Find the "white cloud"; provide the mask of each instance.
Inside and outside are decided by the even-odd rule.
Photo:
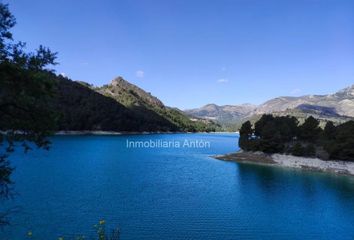
[[[290,94],[295,95],[296,95],[302,92],[302,90],[298,88],[293,89],[290,93]]]
[[[136,72],[136,77],[140,78],[144,78],[144,71],[140,70],[139,70],[137,71]]]
[[[66,73],[63,72],[58,75],[61,75],[63,77],[67,77]]]
[[[228,79],[222,78],[220,79],[218,79],[217,82],[220,83],[227,83],[230,81]]]

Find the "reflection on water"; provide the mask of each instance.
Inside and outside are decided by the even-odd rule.
[[[238,164],[239,181],[251,181],[257,183],[260,191],[273,196],[276,195],[281,195],[288,191],[290,193],[296,189],[297,192],[302,194],[306,198],[314,198],[324,190],[328,193],[331,192],[330,195],[335,196],[338,200],[342,201],[354,202],[354,178],[349,176],[345,176],[328,173],[323,173],[296,169],[284,168],[276,166],[263,166],[251,164]],[[353,203],[350,207],[354,207]]]
[[[351,239],[354,235],[354,178],[275,167],[233,163],[216,160],[209,156],[236,151],[236,135],[218,134],[157,134],[155,135],[115,136],[74,136],[54,137],[53,147],[49,152],[37,151],[30,153],[24,158],[20,154],[14,155],[12,159],[17,168],[14,176],[16,190],[19,194],[7,207],[20,206],[23,210],[11,218],[13,225],[0,233],[0,239],[22,239],[28,230],[41,235],[36,239],[55,239],[60,235],[69,236],[74,233],[93,234],[92,225],[102,218],[106,220],[108,228],[120,227],[123,239],[295,239]],[[201,139],[211,142],[211,148],[185,149],[126,149],[126,140],[165,140],[182,141],[187,138],[193,140]]]

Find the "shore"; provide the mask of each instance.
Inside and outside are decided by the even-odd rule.
[[[106,131],[92,131],[89,130],[85,131],[59,131],[54,134],[57,135],[125,135],[146,134],[150,134],[157,133],[159,132],[124,132]]]
[[[227,134],[236,133],[234,132],[125,132],[105,131],[92,131],[88,130],[86,131],[59,131],[54,134],[57,135],[130,135],[149,134],[188,134],[199,133],[218,134]]]
[[[277,166],[309,170],[315,171],[328,172],[337,174],[341,174],[354,176],[354,162],[351,162],[328,160],[325,161],[317,158],[312,158],[298,157],[290,155],[278,154],[267,154],[260,152],[246,152],[240,151],[240,152],[223,155],[218,155],[213,157],[220,160],[228,161],[232,161],[240,163],[248,163]]]

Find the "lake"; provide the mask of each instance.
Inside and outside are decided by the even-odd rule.
[[[101,219],[105,219],[107,230],[119,226],[121,233],[121,239],[303,239],[354,239],[354,178],[275,167],[219,161],[209,156],[237,151],[237,134],[154,134],[148,135],[94,136],[57,136],[52,138],[52,147],[49,151],[35,150],[25,154],[18,151],[10,157],[16,169],[13,176],[16,194],[14,199],[2,204],[2,208],[16,207],[16,211],[11,215],[11,226],[0,231],[0,239],[25,239],[28,231],[33,231],[33,239],[56,239],[61,236],[69,237],[81,234],[92,237],[96,230],[92,227]],[[200,145],[182,146],[186,141],[192,144],[198,142]],[[164,147],[165,142],[181,145]],[[140,147],[132,144],[144,142]]]

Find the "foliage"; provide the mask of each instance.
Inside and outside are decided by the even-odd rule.
[[[115,100],[120,104],[124,106],[131,111],[141,119],[147,119],[148,118],[159,121],[157,125],[154,124],[155,128],[160,131],[173,131],[196,132],[211,132],[222,129],[219,125],[210,121],[200,120],[193,121],[178,109],[165,106],[160,100],[142,89],[128,82],[121,77],[118,77],[111,82],[113,83],[97,88],[91,88],[96,91]],[[145,124],[145,120],[141,122]],[[143,131],[149,131],[148,129]]]
[[[55,64],[56,53],[52,53],[49,49],[41,46],[34,52],[28,53],[24,51],[25,45],[23,42],[14,42],[10,29],[16,24],[16,20],[9,10],[8,5],[0,3],[0,152],[0,197],[6,197],[11,183],[10,177],[12,170],[7,159],[8,154],[14,151],[14,145],[16,141],[21,144],[25,151],[30,150],[30,143],[34,143],[41,148],[49,148],[49,142],[46,137],[51,133],[55,126],[56,117],[50,106],[50,100],[53,96],[54,83],[50,77],[52,70],[46,67]]]
[[[241,127],[239,132],[240,132],[239,146],[243,149],[246,150],[251,150],[252,148],[251,143],[252,145],[252,141],[249,141],[252,136],[252,126],[250,122],[251,121],[246,121]]]
[[[323,137],[327,140],[330,140],[335,138],[336,132],[336,128],[334,124],[332,124],[334,123],[330,121],[326,123],[323,133]]]
[[[291,153],[295,156],[304,156],[305,154],[305,150],[301,143],[297,142],[293,147],[291,151]]]
[[[305,148],[305,156],[311,157],[315,157],[316,153],[316,150],[314,145],[312,144],[307,144],[307,146]]]
[[[169,131],[188,131],[192,132],[199,131],[215,131],[218,126],[214,124],[199,121],[193,122],[179,110],[163,106],[152,105],[140,100],[139,105],[137,101],[130,105],[124,105],[123,96],[131,96],[132,89],[128,89],[129,94],[122,95],[115,97],[108,94],[103,95],[103,92],[81,82],[75,82],[62,76],[55,76],[53,73],[53,78],[55,79],[57,88],[55,97],[53,101],[53,109],[57,112],[59,117],[57,130],[75,130],[79,131],[84,130],[121,131],[131,132],[156,131],[166,132]],[[108,84],[107,87],[101,87],[107,89],[112,87]],[[139,94],[133,93],[135,99]]]
[[[249,121],[245,122],[240,129],[239,147],[247,151],[262,151],[266,153],[289,153],[297,156],[320,157],[317,153],[317,149],[324,149],[330,159],[347,160],[354,161],[354,121],[350,121],[336,126],[331,122],[328,121],[323,131],[319,126],[319,121],[310,116],[300,125],[296,118],[288,116],[275,117],[271,115],[263,115],[254,125],[254,129]]]
[[[334,137],[329,139],[326,139],[326,142],[324,146],[325,150],[329,153],[331,159],[339,159],[343,160],[354,161],[354,121],[350,121],[345,123],[344,123],[336,127],[334,133],[335,131]]]
[[[292,140],[293,136],[296,135],[298,130],[297,127],[298,122],[297,122],[296,118],[288,116],[286,117],[274,117],[271,115],[263,115],[260,120],[255,123],[254,131],[252,128],[251,130],[252,138],[249,138],[250,143],[246,142],[242,144],[247,144],[252,147],[250,150],[258,151],[262,151],[268,153],[285,152],[285,142]],[[250,122],[244,124],[247,124],[248,132],[250,127]],[[241,130],[240,132],[240,140],[242,137]]]
[[[57,130],[92,130],[115,131],[167,131],[175,128],[175,126],[168,121],[157,114],[147,109],[129,109],[123,105],[111,98],[103,95],[79,83],[70,80],[61,76],[56,77],[57,83],[57,93],[54,102],[54,108],[59,115],[58,126]]]
[[[319,126],[319,121],[314,118],[315,117],[309,116],[305,121],[299,128],[299,139],[304,140],[302,141],[315,142],[318,138],[319,134],[321,133],[321,129]]]

